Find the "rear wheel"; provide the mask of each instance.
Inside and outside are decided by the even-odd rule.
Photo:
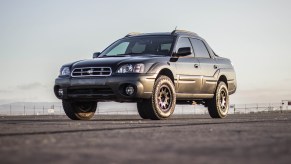
[[[97,102],[81,102],[69,101],[63,100],[63,105],[64,111],[69,118],[73,120],[87,120],[91,119],[94,115],[97,107]]]
[[[220,81],[216,89],[215,94],[213,98],[209,100],[207,104],[209,113],[212,118],[224,118],[227,116],[229,108],[229,96],[228,89],[225,83],[221,81]]]

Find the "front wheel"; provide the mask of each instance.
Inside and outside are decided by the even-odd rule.
[[[141,118],[145,119],[149,119],[150,117],[150,113],[149,113],[151,109],[148,108],[151,108],[151,104],[148,103],[148,101],[144,100],[145,101],[137,102],[137,109],[139,114]]]
[[[97,107],[97,102],[81,102],[69,101],[63,100],[63,106],[65,114],[71,119],[74,120],[87,120],[91,119],[94,115]]]
[[[146,100],[145,99],[143,103],[142,101],[143,107],[147,117],[153,120],[157,120],[166,119],[170,117],[174,111],[176,103],[176,97],[175,88],[172,81],[169,77],[165,76],[160,76],[156,81],[153,88],[153,93],[151,99]]]
[[[209,113],[212,118],[224,118],[227,116],[229,108],[229,96],[228,89],[225,83],[221,81],[220,81],[217,86],[214,97],[207,102],[208,109]]]

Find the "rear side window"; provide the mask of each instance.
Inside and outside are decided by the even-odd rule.
[[[190,42],[188,38],[186,38],[182,37],[184,38],[179,38],[178,42],[176,46],[176,52],[178,52],[179,48],[188,47],[190,47],[192,49],[191,43]],[[195,57],[194,56],[193,52],[190,56],[189,54],[189,56]]]
[[[206,58],[210,58],[209,52],[208,51],[205,45],[201,40],[192,38],[190,39],[193,46],[194,51],[195,55],[195,57]]]

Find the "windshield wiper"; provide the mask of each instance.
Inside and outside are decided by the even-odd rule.
[[[131,55],[121,54],[117,54],[119,55],[107,55],[109,56],[105,55],[101,57],[127,57]]]
[[[101,56],[104,57],[127,57],[138,54],[144,54],[142,53],[127,53],[125,54],[110,55],[106,56],[108,55]]]
[[[131,52],[133,53],[127,53],[123,55],[127,55],[131,56],[131,55],[144,54],[142,53],[135,53]]]

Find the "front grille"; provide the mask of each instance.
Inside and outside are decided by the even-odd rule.
[[[109,67],[85,67],[83,68],[76,68],[72,71],[71,76],[74,77],[79,77],[96,76],[110,76],[112,72],[111,68]]]

